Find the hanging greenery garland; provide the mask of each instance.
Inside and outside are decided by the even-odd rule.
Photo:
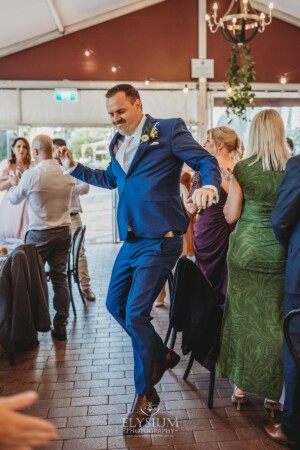
[[[240,46],[236,44],[232,47],[230,58],[228,60],[230,66],[227,74],[226,89],[228,95],[225,99],[224,104],[226,109],[226,113],[229,124],[232,120],[232,115],[236,115],[246,121],[247,120],[246,113],[246,107],[250,105],[253,107],[255,95],[252,91],[251,83],[255,80],[255,73],[254,66],[255,64],[252,59],[251,51],[247,43]]]

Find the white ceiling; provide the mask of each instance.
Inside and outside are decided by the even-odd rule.
[[[300,26],[300,0],[272,0],[274,6],[273,15],[278,18],[294,25]],[[268,6],[271,0],[252,0],[251,1],[252,6],[259,10],[264,10],[262,11],[268,12]]]
[[[135,11],[164,1],[166,0],[0,0],[0,57],[7,55],[62,36]]]
[[[167,0],[0,0],[0,57],[25,49],[56,38],[138,10]],[[300,0],[274,0],[274,15],[295,25],[300,26]],[[269,0],[251,1],[252,5],[258,9],[264,10],[269,3]]]

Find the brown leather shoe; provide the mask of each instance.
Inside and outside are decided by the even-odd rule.
[[[265,431],[269,438],[276,442],[277,443],[283,445],[290,446],[294,445],[294,442],[290,441],[283,431],[282,432],[281,424],[277,423],[277,425],[270,421],[265,421],[263,425]]]
[[[123,434],[134,434],[135,432],[146,424],[151,415],[157,408],[160,402],[160,399],[154,387],[153,386],[151,394],[147,395],[140,395],[136,393],[132,406],[131,410],[123,424]]]
[[[66,341],[67,339],[67,334],[65,333],[58,333],[58,332],[54,330],[56,329],[51,329],[51,334],[54,339],[61,341]]]
[[[180,357],[177,353],[170,349],[167,349],[167,350],[164,356],[163,360],[160,361],[155,363],[152,376],[152,386],[156,385],[160,381],[164,374],[166,370],[174,368],[179,362],[180,361]]]
[[[90,288],[87,288],[82,291],[85,298],[85,300],[90,301],[95,301],[96,299],[95,295]]]

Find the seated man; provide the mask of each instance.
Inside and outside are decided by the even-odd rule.
[[[82,226],[82,223],[80,213],[82,212],[82,208],[80,200],[80,196],[89,193],[89,185],[80,180],[75,180],[76,183],[73,192],[71,200],[71,231],[73,236],[77,228]],[[95,301],[96,299],[95,295],[91,289],[91,280],[89,275],[88,266],[84,245],[84,240],[80,248],[79,261],[79,280],[82,291],[84,296],[87,301]],[[56,138],[52,140],[53,146],[54,158],[56,158],[56,151],[62,146],[66,146],[66,141],[60,138]],[[60,165],[62,163],[59,161]]]
[[[52,139],[45,135],[38,135],[33,141],[32,145],[36,166],[26,171],[18,184],[12,187],[7,194],[12,204],[19,204],[25,198],[27,199],[29,218],[29,229],[25,242],[35,244],[44,262],[47,262],[50,268],[50,277],[53,285],[54,295],[54,308],[56,312],[53,322],[52,336],[59,340],[66,340],[66,327],[69,314],[70,296],[67,280],[66,268],[71,246],[70,213],[70,205],[72,193],[75,182],[71,176],[64,175],[57,161],[52,158]],[[16,180],[11,177],[12,183],[17,184]]]

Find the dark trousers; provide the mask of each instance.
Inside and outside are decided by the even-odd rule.
[[[166,280],[169,273],[173,268],[182,251],[182,238],[164,238],[162,239],[136,239],[124,242],[115,262],[112,273],[106,304],[108,310],[128,334],[131,338],[134,357],[134,377],[136,392],[141,395],[149,395],[152,389],[151,378],[155,361],[163,357],[165,350],[162,340],[151,323],[152,318],[150,314],[155,300]]]
[[[47,262],[50,269],[49,273],[51,281],[53,285],[54,294],[53,303],[56,313],[53,321],[53,325],[56,332],[63,335],[66,331],[67,320],[69,315],[70,296],[67,279],[67,263],[69,256],[71,244],[71,232],[70,227],[58,227],[53,229],[41,230],[30,230],[27,234],[26,239],[26,243],[33,243],[37,248],[43,260],[44,264]]]
[[[300,375],[293,358],[289,350],[286,341],[284,344],[284,368],[285,390],[285,398],[283,415],[282,420],[282,428],[284,432],[290,440],[296,440],[300,447]],[[296,346],[298,354],[300,354],[300,319],[298,319],[291,322],[290,333],[292,341]],[[290,294],[286,293],[285,302],[285,315],[291,311],[291,310],[300,308],[300,295]]]

